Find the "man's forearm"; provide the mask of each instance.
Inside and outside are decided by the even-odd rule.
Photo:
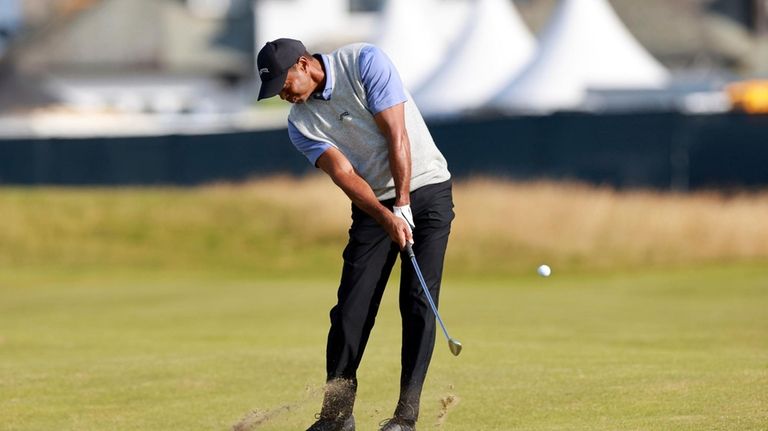
[[[389,145],[389,160],[390,168],[394,182],[396,195],[395,207],[410,204],[410,192],[411,166],[410,144],[406,132]]]
[[[355,172],[344,172],[331,176],[334,182],[350,199],[356,206],[368,214],[381,224],[385,222],[386,217],[392,212],[379,202],[369,184]]]
[[[356,206],[368,214],[381,225],[392,239],[403,249],[407,241],[412,241],[412,234],[406,222],[394,216],[393,212],[380,203],[369,184],[358,174],[343,154],[337,148],[330,148],[318,158],[317,165],[332,178],[334,182],[350,199]]]
[[[410,143],[405,123],[404,108],[404,104],[402,103],[378,113],[374,117],[375,122],[388,144],[390,170],[394,181],[396,197],[395,202],[395,206],[402,206],[410,204],[410,182],[412,169]]]

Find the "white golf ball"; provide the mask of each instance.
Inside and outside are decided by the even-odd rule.
[[[538,274],[543,277],[549,277],[551,274],[551,269],[548,265],[544,264],[540,266],[539,266],[537,270]]]

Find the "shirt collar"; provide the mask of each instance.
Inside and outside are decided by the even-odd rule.
[[[327,55],[319,54],[315,54],[315,58],[317,58],[322,61],[324,69],[326,82],[325,86],[322,92],[313,93],[312,97],[315,99],[330,100],[333,91],[333,87],[335,82],[335,76],[333,70],[331,66],[329,57]]]

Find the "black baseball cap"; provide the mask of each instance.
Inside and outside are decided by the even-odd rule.
[[[257,100],[273,97],[282,91],[289,70],[307,50],[301,41],[286,38],[282,38],[269,42],[268,41],[258,54],[257,61],[258,72],[262,82]]]

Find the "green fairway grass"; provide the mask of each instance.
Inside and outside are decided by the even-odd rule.
[[[441,309],[451,334],[466,346],[460,357],[453,357],[440,333],[423,398],[420,430],[767,430],[768,420],[768,267],[742,264],[717,267],[698,266],[641,272],[557,272],[549,279],[530,276],[489,277],[476,282],[470,277],[449,277],[444,281]],[[336,277],[292,274],[275,277],[254,273],[207,270],[166,271],[141,269],[61,270],[38,266],[0,272],[0,430],[143,430],[228,430],[240,422],[244,430],[304,430],[319,408],[324,372],[324,351],[329,311],[335,297]],[[391,414],[397,394],[400,334],[395,285],[390,285],[359,374],[360,390],[355,412],[359,430],[374,430],[379,421]]]
[[[326,177],[280,178],[188,188],[0,188],[0,431],[88,431],[305,430],[321,403],[329,309],[334,303],[349,219],[349,201]],[[509,431],[514,430],[768,430],[768,223],[768,192],[683,194],[617,190],[573,184],[527,183],[475,180],[455,184],[456,214],[447,255],[441,310],[450,332],[466,346],[460,357],[453,357],[440,333],[424,394],[419,430]],[[398,393],[400,338],[396,285],[389,286],[359,374],[358,431],[372,430],[392,412]],[[551,278],[535,277],[535,268],[545,262],[554,268]]]

